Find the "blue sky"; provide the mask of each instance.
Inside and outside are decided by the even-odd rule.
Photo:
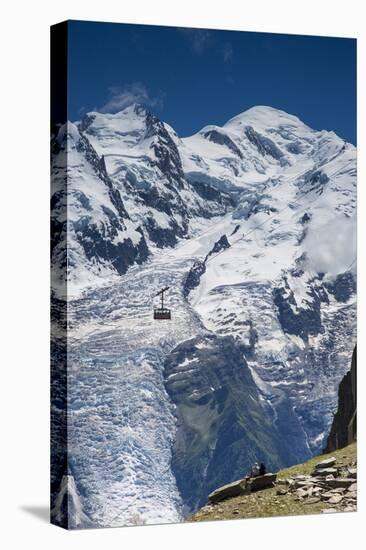
[[[356,143],[356,40],[351,39],[212,30],[121,24],[70,21],[69,26],[69,119],[78,120],[87,112],[93,110],[116,112],[134,101],[143,103],[160,118],[170,124],[182,137],[193,134],[207,124],[221,125],[233,116],[255,105],[268,105],[296,115],[312,128],[332,130],[351,143]]]

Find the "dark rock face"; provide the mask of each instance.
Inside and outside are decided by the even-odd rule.
[[[300,182],[299,186],[302,192],[308,192],[315,191],[319,194],[322,194],[324,186],[328,183],[329,179],[327,175],[320,170],[311,170],[305,174]]]
[[[191,291],[199,285],[201,277],[205,272],[206,270],[205,262],[195,261],[188,274],[184,282],[183,289],[183,293],[186,298]]]
[[[283,444],[266,409],[262,408],[257,389],[240,348],[235,343],[232,337],[220,337],[208,335],[189,340],[176,347],[166,360],[164,374],[166,390],[176,407],[175,412],[177,419],[177,432],[174,445],[172,466],[183,501],[190,510],[194,510],[205,503],[209,494],[218,487],[243,477],[255,461],[264,461],[269,469],[276,470],[280,465],[292,463],[297,460]]]
[[[52,155],[56,163],[62,158],[57,155],[64,152],[68,146],[75,150],[83,161],[92,171],[100,186],[101,190],[105,190],[115,211],[100,203],[98,215],[102,215],[103,223],[97,224],[93,218],[93,211],[89,199],[81,189],[73,189],[71,176],[67,174],[67,167],[59,163],[57,177],[63,181],[62,189],[53,193],[51,200],[51,256],[57,247],[63,248],[63,252],[57,259],[58,266],[63,268],[67,266],[69,271],[77,267],[78,260],[68,251],[70,234],[72,233],[88,261],[101,265],[109,262],[120,275],[126,272],[129,266],[135,263],[142,263],[147,259],[149,252],[142,229],[136,226],[135,231],[140,233],[141,237],[138,243],[133,243],[126,233],[124,241],[119,241],[117,237],[122,232],[126,231],[126,220],[131,220],[124,206],[120,193],[114,186],[107,173],[104,158],[99,156],[86,137],[79,133],[76,137],[65,131],[61,139],[55,139],[52,144]],[[82,213],[77,219],[61,222],[55,212],[66,211],[66,205],[71,205]]]
[[[333,421],[324,452],[327,453],[346,446],[356,440],[357,422],[357,350],[355,346],[352,358],[350,371],[345,375],[340,384],[338,395],[338,408]]]
[[[268,155],[272,157],[276,160],[280,160],[284,155],[282,152],[272,140],[260,134],[254,130],[251,126],[247,126],[245,130],[245,134],[249,141],[256,146],[260,154],[264,155],[262,156]]]
[[[89,223],[83,218],[75,222],[74,226],[78,241],[82,247],[88,260],[96,260],[99,262],[108,261],[113,262],[113,265],[119,275],[125,274],[129,266],[135,263],[139,264],[146,260],[148,256],[148,250],[141,228],[136,229],[141,235],[140,243],[136,247],[130,238],[126,239],[121,243],[115,244],[109,239],[105,239],[98,228],[94,225]],[[118,220],[111,211],[109,215],[115,226],[118,226]],[[72,258],[69,262],[69,266],[73,267]]]
[[[283,329],[286,333],[300,336],[303,340],[307,340],[309,335],[316,335],[322,332],[321,311],[321,302],[328,301],[327,297],[322,288],[315,284],[309,288],[309,294],[308,307],[301,308],[297,306],[296,301],[285,277],[283,287],[273,288],[273,300],[278,309],[278,318]]]
[[[356,292],[356,284],[354,276],[351,272],[346,272],[338,275],[334,282],[330,283],[326,283],[324,285],[329,292],[334,295],[335,299],[339,302],[347,302],[352,295]]]
[[[167,228],[163,228],[156,224],[155,220],[151,217],[147,217],[145,224],[145,227],[151,241],[155,242],[158,248],[173,247],[177,242],[177,237],[183,237],[185,234],[185,229],[172,220],[170,222],[170,226]]]
[[[207,255],[203,262],[197,260],[193,265],[188,273],[183,286],[183,293],[186,298],[191,291],[199,285],[201,277],[205,273],[206,269],[206,263],[208,259],[211,255],[216,254],[230,247],[230,244],[225,234],[220,237],[220,238],[214,245],[213,247]]]
[[[203,198],[209,201],[213,201],[228,207],[236,205],[234,198],[222,191],[219,191],[207,182],[191,179],[190,183],[196,192]]]
[[[234,153],[241,159],[243,159],[243,154],[239,148],[230,137],[221,132],[213,129],[208,131],[204,134],[205,138],[212,142],[216,143],[220,145],[225,145]]]
[[[302,144],[297,142],[293,142],[286,145],[286,149],[291,153],[296,155],[299,154],[303,153],[303,147],[300,145]]]
[[[51,441],[51,477],[50,482],[51,510],[55,507],[61,484],[61,481],[67,473],[67,464],[68,460],[67,453],[67,341],[66,337],[51,342]],[[52,303],[52,323],[51,330],[53,330],[57,321],[61,320],[61,325],[64,324],[63,330],[66,335],[66,321],[62,323],[62,319],[59,319],[60,315],[66,317],[65,313],[67,308],[66,302],[59,301],[53,298]],[[67,508],[60,521],[56,523],[67,528],[67,519],[68,515]]]
[[[156,161],[156,166],[167,176],[169,181],[174,182],[181,190],[183,187],[184,175],[180,156],[177,148],[162,122],[155,116],[149,112],[145,111],[146,115],[146,131],[144,137],[156,137],[157,139],[153,142],[151,146],[155,153]],[[136,106],[135,109],[145,109],[140,106]]]
[[[304,225],[308,223],[311,219],[311,215],[309,215],[306,211],[301,218],[300,221],[301,224]]]
[[[225,234],[220,237],[220,238],[214,245],[210,252],[208,253],[207,258],[212,255],[216,254],[230,247],[230,244]]]

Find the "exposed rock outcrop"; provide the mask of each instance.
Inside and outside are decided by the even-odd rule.
[[[355,511],[357,500],[357,484],[354,479],[357,478],[357,471],[356,464],[352,464],[346,467],[338,465],[335,457],[332,457],[315,465],[314,471],[309,475],[299,475],[285,480],[281,480],[281,486],[277,491],[277,495],[284,495],[290,493],[294,494],[297,500],[303,501],[304,504],[313,504],[317,502],[323,501],[328,505],[332,505],[332,508],[327,507],[322,510],[323,513],[341,511]],[[287,486],[287,490],[283,488],[284,481]],[[333,467],[324,467],[330,465],[331,463]],[[351,478],[351,474],[356,477]]]
[[[355,347],[352,357],[351,368],[349,372],[345,375],[340,384],[338,395],[338,408],[333,420],[330,433],[328,437],[326,446],[324,450],[325,453],[331,452],[336,449],[344,447],[352,442],[356,439],[357,419],[357,347]]]
[[[218,488],[208,496],[208,500],[209,504],[214,504],[223,500],[237,496],[242,495],[272,487],[276,480],[277,474],[268,473],[263,475],[250,478],[244,478]]]

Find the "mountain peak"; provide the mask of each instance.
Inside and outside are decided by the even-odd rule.
[[[59,145],[67,141],[71,141],[75,142],[75,143],[79,141],[80,135],[77,126],[73,123],[69,121],[66,122],[66,123],[61,126],[60,127],[58,131],[56,139]]]
[[[258,105],[260,106],[254,106],[247,110],[235,116],[225,123],[224,127],[233,128],[243,126],[254,125],[258,127],[270,127],[286,125],[287,126],[305,126],[304,124],[297,116],[289,114],[284,111],[268,106]]]
[[[113,116],[114,116],[118,117],[122,115],[123,116],[127,116],[134,115],[141,116],[145,117],[148,113],[148,111],[146,107],[142,103],[134,102],[125,107],[119,111],[115,113],[107,113]]]

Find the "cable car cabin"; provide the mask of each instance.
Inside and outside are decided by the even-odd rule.
[[[155,295],[157,296],[161,296],[161,306],[160,308],[156,308],[155,307],[153,316],[154,320],[171,320],[171,311],[168,309],[164,307],[164,292],[166,292],[169,288],[170,287],[166,287],[160,291]]]
[[[157,320],[170,320],[171,318],[171,312],[169,309],[163,308],[165,309],[158,308],[156,309],[154,309],[154,319]]]

